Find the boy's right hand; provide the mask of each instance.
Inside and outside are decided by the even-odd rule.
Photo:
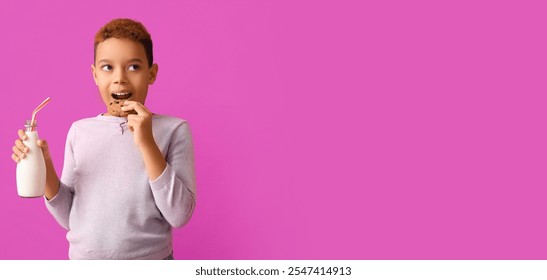
[[[24,131],[22,129],[18,130],[19,139],[15,140],[15,146],[12,147],[13,153],[11,156],[13,160],[17,163],[22,159],[26,158],[26,154],[29,150],[29,149],[25,144],[24,146],[23,140],[27,140],[28,138]],[[41,139],[37,141],[37,145],[41,148],[45,159],[49,159],[50,157],[48,146],[46,141],[42,139]]]

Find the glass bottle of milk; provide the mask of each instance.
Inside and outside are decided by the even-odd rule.
[[[17,187],[18,195],[22,197],[42,197],[45,193],[46,171],[45,162],[41,148],[37,146],[38,134],[36,127],[37,125],[35,120],[31,125],[31,120],[27,120],[25,125],[26,129],[27,140],[23,141],[24,145],[29,148],[25,158],[22,158],[17,165],[16,174]]]

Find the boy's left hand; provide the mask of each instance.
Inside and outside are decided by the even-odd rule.
[[[130,130],[134,135],[134,141],[137,146],[155,144],[152,131],[152,113],[142,104],[136,101],[125,101],[120,109],[123,111],[128,112],[133,110],[137,112],[137,114],[131,114],[127,115],[128,122],[128,126]]]

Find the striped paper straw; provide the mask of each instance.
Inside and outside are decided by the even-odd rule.
[[[34,123],[36,119],[36,114],[46,105],[50,102],[51,98],[49,97],[48,97],[39,105],[35,108],[33,112],[31,121],[30,125],[32,126]],[[34,128],[32,128],[32,131],[34,131]]]

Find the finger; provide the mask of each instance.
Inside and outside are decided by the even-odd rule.
[[[48,144],[46,140],[42,139],[38,140],[37,141],[37,146],[43,149],[44,151],[44,149],[47,150],[48,148]]]
[[[122,111],[126,111],[135,110],[139,116],[140,115],[149,114],[150,112],[144,105],[138,102],[134,101],[125,101],[123,104],[122,108],[121,106]]]
[[[16,154],[12,154],[11,156],[12,160],[13,160],[17,163],[21,160],[19,158]]]
[[[28,138],[24,131],[21,129],[19,129],[18,132],[19,138],[22,140],[26,140]]]
[[[127,101],[123,103],[121,109],[122,111],[126,111],[135,110],[135,107],[137,107],[139,103],[132,101]]]
[[[125,117],[131,114],[135,114],[138,115],[138,112],[132,108],[137,105],[129,105],[119,108],[121,109],[120,116]]]
[[[120,117],[126,117],[130,115],[136,115],[138,114],[135,110],[125,111],[122,110],[119,114]]]
[[[47,141],[43,139],[39,139],[41,140],[37,140],[37,146],[40,147],[43,153],[45,158],[49,158],[50,156],[49,151],[49,147]]]
[[[139,103],[135,101],[125,101],[121,103],[123,104],[122,105],[121,110],[124,111],[129,110],[133,110],[134,106],[137,106],[135,105]]]
[[[25,158],[25,153],[20,150],[15,146],[13,146],[12,149],[14,154],[20,158]]]
[[[18,138],[15,142],[15,146],[21,151],[26,152],[28,152],[29,148],[24,145],[23,141],[22,141],[19,139]]]
[[[136,101],[128,100],[124,100],[122,103],[122,105],[129,105],[140,104],[140,102]]]
[[[134,122],[139,119],[141,119],[144,117],[135,114],[131,114],[127,116],[128,121],[128,125],[130,126],[134,125]]]
[[[138,115],[129,115],[127,116],[128,122],[127,120],[127,125],[130,131],[133,132],[134,130],[134,122],[135,118],[138,118]]]

